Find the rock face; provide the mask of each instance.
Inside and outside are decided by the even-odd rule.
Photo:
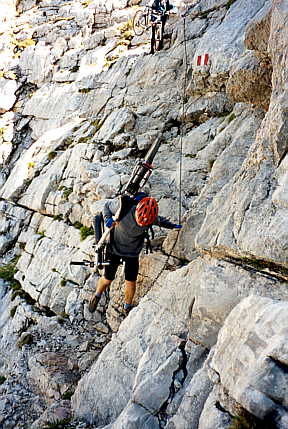
[[[149,56],[149,31],[138,37],[133,33],[132,20],[136,10],[145,5],[141,0],[77,1],[55,1],[22,0],[5,2],[0,27],[0,242],[0,428],[43,428],[50,424],[70,422],[75,428],[138,429],[228,429],[240,422],[245,427],[286,429],[288,425],[287,400],[287,230],[287,95],[288,8],[286,0],[195,0],[175,1],[178,11],[170,15],[166,25],[163,49]],[[93,217],[102,209],[105,201],[118,195],[126,184],[137,161],[143,158],[158,136],[163,140],[154,161],[154,173],[145,187],[159,202],[160,214],[184,226],[180,231],[155,230],[152,254],[141,254],[135,307],[125,319],[123,312],[123,276],[120,268],[110,291],[104,294],[95,313],[88,313],[87,302],[101,273],[86,266],[70,265],[71,261],[94,261]]]
[[[271,419],[271,413],[275,414],[277,426],[284,427],[287,416],[284,408],[287,401],[286,380],[287,374],[285,370],[287,363],[287,345],[286,337],[287,333],[286,320],[287,302],[281,302],[255,296],[251,296],[242,301],[230,314],[219,334],[216,350],[210,366],[220,375],[222,385],[236,401],[244,405],[247,410],[261,419],[267,418]],[[231,329],[235,333],[231,342]],[[227,337],[227,326],[229,333]]]

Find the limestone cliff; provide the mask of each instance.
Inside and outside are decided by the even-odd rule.
[[[10,0],[1,5],[0,26],[0,207],[0,428],[44,428],[56,421],[61,428],[152,429],[205,429],[266,428],[288,429],[287,358],[288,265],[287,260],[287,98],[288,6],[286,0],[213,0],[174,1],[177,8],[169,17],[165,30],[164,48],[153,55],[149,54],[149,29],[141,36],[135,36],[132,26],[133,15],[146,2],[139,0]],[[181,232],[156,230],[152,254],[142,254],[135,307],[125,319],[121,311],[123,296],[123,279],[120,270],[109,293],[101,299],[99,310],[92,314],[87,311],[87,302],[100,273],[83,266],[70,266],[70,261],[93,260],[92,218],[103,206],[106,199],[115,197],[126,184],[134,166],[159,136],[163,141],[154,161],[155,170],[148,183],[150,193],[158,200],[161,214],[184,225]]]

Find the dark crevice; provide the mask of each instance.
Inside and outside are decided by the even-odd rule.
[[[288,365],[285,363],[279,360],[275,357],[268,355],[267,357],[276,365],[278,369],[280,369],[283,373],[288,374]],[[274,398],[273,399],[274,401]]]
[[[276,418],[275,420],[276,415],[271,413],[271,415],[266,417],[262,420],[249,413],[245,410],[243,408],[240,415],[232,416],[232,420],[230,428],[233,429],[233,428],[238,429],[276,429],[275,422]]]
[[[220,401],[216,401],[215,404],[214,404],[217,409],[221,412],[227,414],[232,418],[233,417],[232,414],[221,405]]]
[[[268,278],[272,279],[276,279],[281,282],[286,283],[288,279],[288,268],[286,268],[273,262],[265,260],[255,258],[251,259],[246,257],[240,258],[229,257],[225,258],[224,256],[223,260],[238,266],[248,271],[256,273]]]
[[[37,310],[42,313],[47,317],[54,317],[58,315],[58,314],[52,311],[49,307],[45,306],[37,306]]]
[[[182,356],[179,367],[173,372],[169,395],[166,401],[164,402],[156,416],[158,419],[160,428],[165,428],[168,418],[167,413],[166,415],[166,410],[168,406],[171,402],[177,392],[175,388],[175,384],[176,378],[180,383],[182,387],[188,375],[187,367],[188,359],[185,348],[187,340],[183,340],[178,348],[181,352]],[[183,375],[179,376],[182,371]]]
[[[38,213],[45,217],[51,218],[55,220],[55,221],[59,220],[58,217],[59,215],[48,214],[48,213],[43,214],[43,213],[28,207],[20,203],[9,200],[4,199],[0,197],[0,202],[2,201],[10,204],[13,206],[21,208],[27,211],[28,212],[30,212],[31,216],[34,214]],[[12,218],[19,221],[20,222],[26,222],[26,220],[23,221],[19,218],[15,216],[10,213],[4,212],[4,215],[8,216],[6,217],[8,218]],[[60,221],[64,223],[68,226],[74,226],[74,224],[72,224],[68,218],[64,218],[60,220]],[[35,228],[28,225],[24,225],[28,229],[32,229],[35,233]]]
[[[275,429],[276,427],[275,423],[279,418],[279,413],[276,409],[267,414],[263,420],[258,418],[254,415],[249,412],[241,406],[241,404],[234,401],[232,397],[229,396],[229,392],[224,388],[224,396],[220,395],[219,400],[215,402],[214,406],[222,413],[224,413],[230,417],[231,421],[229,428],[232,429]]]
[[[259,274],[271,280],[276,280],[282,283],[287,283],[288,279],[288,268],[280,265],[274,262],[258,258],[248,257],[239,257],[239,258],[228,255],[222,255],[217,251],[213,251],[202,249],[201,254],[207,254],[211,257],[230,263],[236,266],[240,267],[245,270],[259,275]]]

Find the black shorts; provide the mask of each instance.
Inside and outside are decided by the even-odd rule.
[[[104,267],[104,276],[107,280],[111,280],[111,281],[115,279],[116,272],[121,261],[122,260],[125,264],[124,263],[125,280],[130,281],[136,281],[137,279],[139,268],[139,258],[137,257],[121,257],[112,253],[109,254],[109,258],[110,264]]]

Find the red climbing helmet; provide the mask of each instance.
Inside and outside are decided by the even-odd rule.
[[[148,226],[152,224],[156,219],[158,214],[158,206],[157,202],[154,198],[150,197],[145,197],[137,204],[135,213],[135,217],[136,221],[139,226]]]

